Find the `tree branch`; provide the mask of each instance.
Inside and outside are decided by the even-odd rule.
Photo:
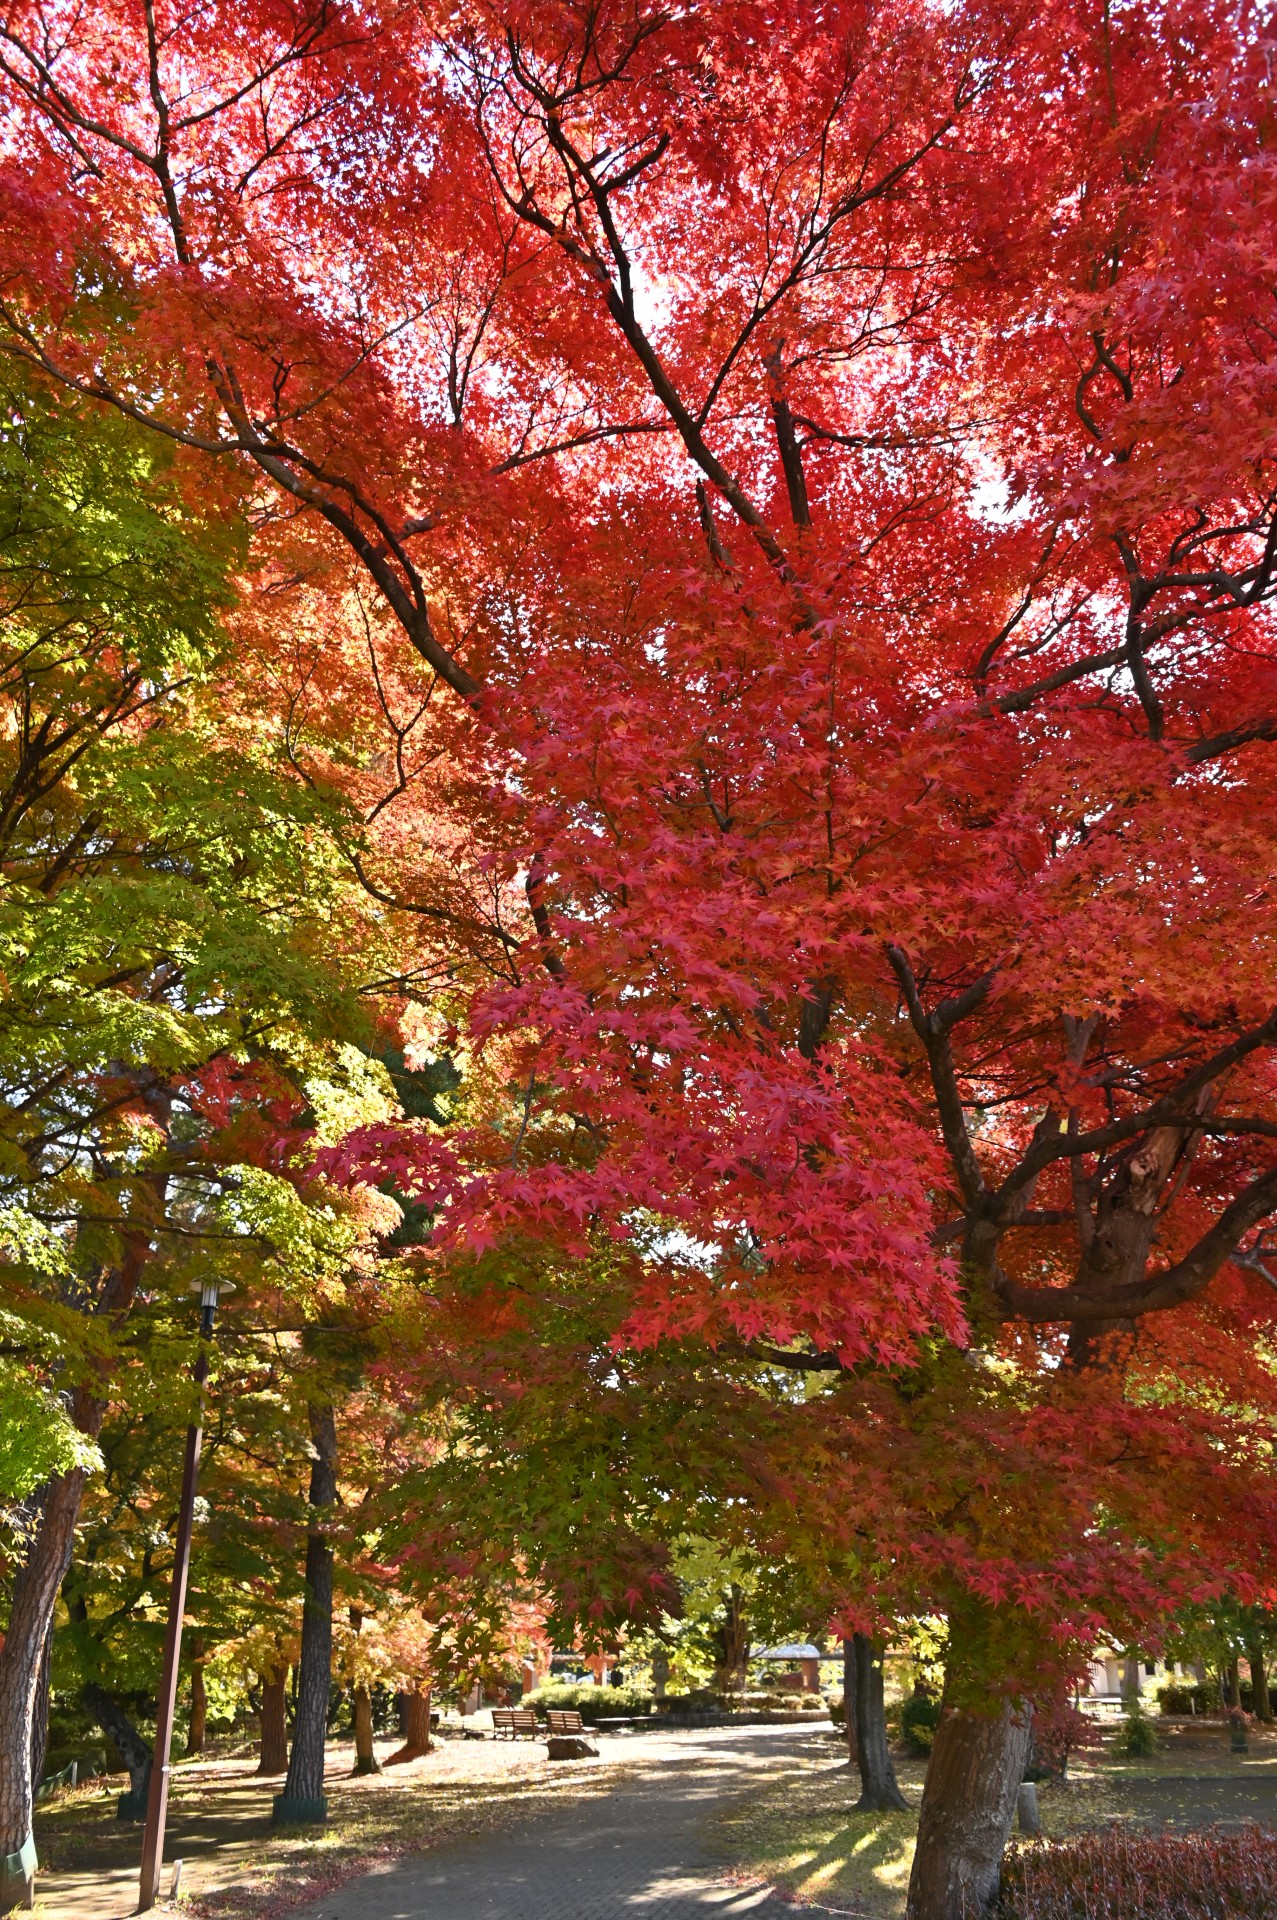
[[[993,969],[958,995],[945,1000],[930,1015],[924,1010],[910,965],[902,949],[889,943],[885,952],[898,980],[912,1024],[926,1051],[945,1143],[968,1208],[979,1209],[988,1192],[970,1140],[949,1041],[950,1029],[984,1000],[997,974]]]
[[[1277,1209],[1277,1168],[1257,1178],[1226,1209],[1217,1222],[1180,1261],[1159,1273],[1099,1295],[1077,1287],[1049,1288],[1023,1287],[1004,1278],[995,1283],[999,1299],[1012,1315],[1037,1323],[1064,1322],[1103,1323],[1133,1318],[1148,1312],[1166,1310],[1185,1303],[1201,1294],[1236,1251],[1244,1233]]]

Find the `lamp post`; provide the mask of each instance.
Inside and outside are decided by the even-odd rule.
[[[220,1295],[234,1291],[229,1282],[208,1280],[192,1283],[192,1290],[200,1292],[200,1347],[193,1375],[199,1391],[194,1422],[188,1427],[158,1707],[154,1752],[143,1838],[138,1913],[149,1912],[158,1898],[170,1779],[170,1754],[179,1668],[182,1626],[189,1570],[194,1503],[202,1438],[204,1388],[208,1372],[208,1348]]]

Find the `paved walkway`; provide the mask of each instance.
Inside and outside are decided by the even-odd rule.
[[[766,1887],[730,1887],[720,1874],[706,1822],[788,1763],[833,1764],[837,1749],[802,1729],[779,1727],[743,1730],[718,1729],[669,1737],[635,1736],[626,1753],[627,1772],[604,1798],[534,1816],[501,1834],[453,1843],[360,1878],[296,1913],[296,1920],[716,1920],[748,1915],[751,1920],[792,1920],[793,1908],[771,1898]]]

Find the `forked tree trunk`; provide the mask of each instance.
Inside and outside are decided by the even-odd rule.
[[[908,1893],[907,1920],[980,1920],[997,1894],[1002,1857],[1011,1827],[1028,1750],[1031,1723],[1029,1712],[1006,1703],[999,1714],[983,1718],[964,1708],[945,1706],[939,1721],[923,1793],[916,1851]]]
[[[375,1755],[371,1697],[367,1686],[361,1683],[355,1686],[353,1692],[353,1711],[355,1754],[354,1774],[359,1775],[377,1774],[381,1769]]]
[[[388,1766],[411,1761],[432,1750],[430,1735],[431,1689],[429,1685],[419,1686],[415,1690],[404,1695],[404,1743],[384,1764]]]
[[[273,1814],[279,1822],[322,1822],[327,1816],[323,1792],[327,1718],[331,1690],[333,1553],[323,1528],[326,1512],[335,1502],[337,1490],[337,1450],[334,1414],[331,1404],[325,1403],[310,1408],[310,1426],[314,1451],[309,1494],[312,1517],[307,1543],[306,1582],[292,1748],[283,1794],[277,1798]]]
[[[81,1698],[121,1756],[130,1778],[129,1793],[121,1798],[120,1809],[121,1817],[143,1820],[145,1814],[153,1763],[153,1751],[116,1701],[103,1689],[93,1683],[83,1687]]]
[[[285,1772],[288,1764],[287,1695],[288,1664],[281,1662],[277,1667],[263,1673],[260,1752],[257,1774],[262,1775],[277,1775]]]
[[[205,1643],[202,1637],[194,1636],[191,1642],[191,1708],[185,1750],[186,1757],[192,1757],[203,1753],[206,1740],[207,1712],[207,1697],[204,1677]]]
[[[1274,1717],[1270,1698],[1262,1643],[1253,1642],[1248,1650],[1248,1662],[1252,1684],[1253,1710],[1261,1722],[1271,1723]]]
[[[856,1811],[906,1810],[908,1805],[900,1791],[888,1749],[885,1715],[883,1653],[866,1635],[855,1634],[854,1641],[856,1679],[855,1694],[855,1732],[856,1754],[861,1780],[861,1791]]]
[[[39,1518],[26,1558],[14,1576],[9,1620],[0,1652],[0,1856],[18,1853],[30,1839],[33,1801],[32,1756],[34,1721],[55,1601],[70,1560],[85,1474],[78,1468],[49,1482],[39,1502]],[[0,1910],[6,1910],[23,1897],[23,1887],[7,1882],[0,1886]]]

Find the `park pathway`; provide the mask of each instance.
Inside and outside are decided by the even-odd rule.
[[[450,1843],[354,1880],[291,1916],[289,1920],[737,1920],[792,1920],[793,1907],[773,1899],[766,1887],[728,1885],[716,1863],[712,1819],[798,1758],[814,1759],[812,1736],[796,1728],[778,1727],[634,1737],[625,1755],[626,1771],[605,1796],[535,1815],[502,1833]],[[836,1756],[826,1741],[821,1755]]]

